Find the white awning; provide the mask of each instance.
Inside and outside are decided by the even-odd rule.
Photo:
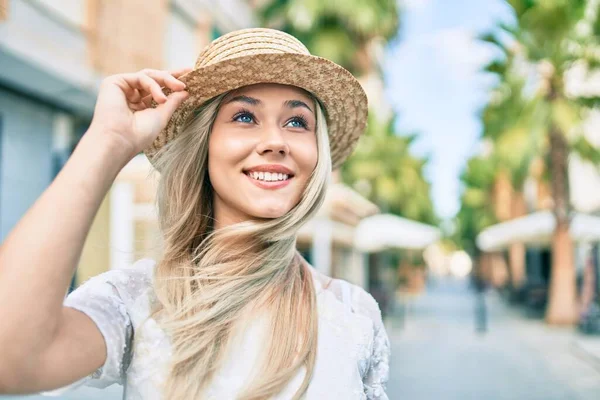
[[[532,245],[547,245],[549,244],[556,225],[555,217],[551,211],[541,211],[518,218],[491,226],[481,232],[477,237],[476,242],[478,247],[484,251],[496,251],[505,249],[514,243],[522,243]],[[576,213],[572,219],[570,229],[571,237],[577,242],[585,242],[600,241],[600,217],[580,213]]]
[[[355,245],[359,250],[367,252],[374,252],[383,250],[387,248],[416,249],[422,249],[439,240],[441,234],[439,229],[433,226],[389,214],[379,214],[363,219],[358,225],[355,232]]]

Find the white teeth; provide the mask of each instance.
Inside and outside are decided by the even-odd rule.
[[[262,172],[258,172],[252,171],[254,172],[249,172],[248,175],[252,178],[257,180],[268,181],[281,181],[289,179],[289,175],[281,173]]]

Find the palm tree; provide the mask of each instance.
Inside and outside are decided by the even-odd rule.
[[[430,184],[424,179],[424,170],[427,160],[414,157],[409,151],[417,135],[401,136],[396,133],[393,127],[393,119],[384,123],[378,121],[376,117],[371,114],[368,127],[355,152],[341,168],[342,180],[355,188],[358,192],[378,205],[381,210],[425,223],[437,225],[438,221],[434,211],[430,195]]]
[[[482,154],[469,159],[460,178],[462,184],[461,207],[455,218],[455,227],[452,239],[456,246],[463,249],[470,254],[474,262],[474,268],[473,275],[480,278],[491,278],[489,268],[488,257],[480,252],[475,241],[478,234],[484,229],[497,222],[496,215],[492,200],[496,177],[496,164],[489,154]]]
[[[499,79],[489,102],[481,113],[483,128],[483,138],[490,141],[493,148],[492,159],[496,166],[495,187],[495,194],[492,199],[495,205],[495,217],[500,221],[511,219],[524,215],[526,210],[523,187],[528,176],[531,162],[539,152],[529,132],[531,126],[532,112],[529,99],[524,96],[525,78],[519,69],[522,65],[521,55],[517,53],[516,45],[510,48],[498,43],[496,44],[502,51],[502,58],[492,61],[483,71],[495,74]],[[509,265],[512,291],[514,295],[520,293],[525,277],[525,247],[523,243],[513,243],[509,249]],[[484,35],[481,40],[496,42],[494,36]]]
[[[475,239],[480,232],[487,227],[497,222],[496,215],[493,205],[492,198],[493,189],[496,178],[496,163],[488,155],[472,157],[467,163],[467,165],[460,178],[463,186],[461,201],[461,207],[456,218],[456,241],[460,248],[465,249],[470,255],[477,255],[477,248],[475,244]]]
[[[385,43],[395,36],[398,31],[399,17],[397,2],[393,0],[377,0],[371,1],[355,0],[312,1],[308,0],[266,0],[259,11],[265,25],[283,30],[293,35],[302,41],[313,54],[325,57],[343,66],[355,74],[362,75],[377,66],[370,62],[374,57],[366,55],[371,51],[371,47],[374,43],[381,42]]]
[[[598,2],[594,0],[506,0],[514,11],[516,22],[515,26],[499,25],[499,29],[510,36],[515,45],[519,48],[528,64],[533,67],[527,81],[537,83],[538,91],[529,94],[528,108],[530,112],[528,120],[529,146],[545,158],[550,181],[556,225],[552,241],[552,263],[549,302],[545,318],[551,324],[571,324],[577,320],[574,257],[574,243],[568,234],[572,210],[569,198],[569,186],[568,165],[569,155],[574,152],[594,161],[600,160],[600,154],[585,138],[578,127],[586,114],[586,107],[600,105],[599,98],[578,99],[569,94],[565,85],[565,75],[577,61],[586,63],[589,69],[595,67],[600,61],[597,43],[599,28],[598,17]],[[503,43],[496,35],[487,35],[486,40],[504,48]],[[500,135],[508,134],[501,130]]]
[[[496,214],[494,208],[492,199],[494,186],[496,178],[496,162],[487,155],[481,155],[472,158],[468,161],[465,169],[460,177],[463,188],[461,198],[461,207],[457,215],[457,233],[458,243],[468,252],[472,254],[476,251],[475,239],[478,233],[487,227],[497,222]]]

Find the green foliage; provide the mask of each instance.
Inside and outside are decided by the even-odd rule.
[[[491,206],[494,181],[500,171],[508,172],[515,190],[520,191],[528,174],[531,161],[535,158],[546,160],[545,179],[549,179],[549,134],[552,128],[564,134],[570,146],[569,151],[595,164],[600,163],[600,150],[589,142],[582,133],[581,124],[590,109],[600,107],[600,97],[573,98],[566,93],[564,81],[566,72],[577,62],[583,61],[589,70],[600,65],[600,23],[597,9],[593,9],[593,2],[585,0],[506,0],[514,12],[516,24],[511,25],[499,24],[493,32],[479,36],[480,41],[491,45],[499,51],[499,56],[483,68],[483,72],[497,76],[497,84],[494,88],[489,102],[480,113],[483,125],[483,138],[490,141],[492,150],[485,157],[479,156],[470,160],[462,177],[464,185],[461,208],[457,216],[456,241],[469,250],[475,250],[474,239],[480,231],[494,222],[494,215]]]
[[[591,96],[589,97],[581,97],[577,98],[574,102],[582,107],[593,109],[599,109],[600,107],[600,96]]]
[[[271,0],[266,2],[259,12],[262,18],[262,23],[267,26],[283,30],[293,35],[303,42],[313,54],[327,58],[343,66],[355,74],[360,70],[359,52],[373,40],[379,38],[387,42],[398,33],[399,15],[397,3],[393,0]]]
[[[507,67],[508,67],[507,63],[502,61],[496,60],[495,60],[490,63],[484,67],[484,71],[495,74],[500,75],[504,75],[507,71]]]
[[[549,149],[548,135],[552,129],[556,129],[563,134],[571,145],[570,152],[574,152],[589,160],[594,160],[593,153],[581,133],[581,124],[587,114],[585,109],[596,108],[600,105],[600,97],[574,98],[565,91],[565,74],[577,61],[584,61],[589,68],[593,63],[600,64],[597,58],[600,48],[598,40],[599,36],[594,34],[600,27],[598,20],[598,3],[587,0],[522,0],[509,2],[515,12],[516,24],[512,31],[512,37],[524,51],[525,60],[538,72],[533,80],[538,82],[539,90],[523,100],[524,107],[530,111],[523,121],[522,115],[511,120],[524,122],[523,126],[529,129],[532,137],[530,154],[535,152],[546,160]],[[514,71],[508,70],[499,73],[501,84],[506,84],[513,80]],[[504,130],[506,135],[510,134],[510,130]],[[531,81],[532,76],[523,76]]]
[[[600,165],[600,149],[596,146],[589,142],[584,136],[580,136],[571,143],[572,146],[575,151],[582,159],[590,162],[596,165]]]
[[[395,36],[398,29],[398,8],[395,1],[385,0],[331,0],[327,1],[317,0],[274,0],[266,2],[261,13],[265,21],[279,21],[283,24],[298,32],[306,32],[326,26],[338,25],[349,31],[356,38],[380,36],[387,40]]]
[[[497,172],[498,166],[495,160],[485,157],[474,157],[467,162],[467,166],[461,177],[464,189],[461,199],[461,207],[455,219],[455,224],[456,228],[453,239],[457,246],[464,249],[472,254],[476,251],[475,242],[477,234],[487,227],[495,223],[494,213],[491,195]]]
[[[564,74],[578,57],[575,51],[590,45],[591,41],[578,34],[576,26],[584,16],[587,4],[586,0],[506,0],[513,9],[516,25],[499,24],[494,31],[480,36],[479,40],[492,46],[499,52],[499,56],[483,68],[483,72],[497,76],[497,81],[489,102],[480,114],[483,125],[483,138],[490,141],[491,152],[484,157],[478,156],[469,161],[462,177],[464,185],[461,209],[457,216],[457,241],[473,251],[476,234],[495,221],[491,205],[494,182],[500,171],[506,171],[510,177],[514,190],[520,191],[528,175],[530,162],[537,157],[547,158],[548,134],[551,127],[556,127],[568,137],[582,137],[576,133],[582,119],[581,104],[566,96],[563,82]],[[581,139],[570,150],[585,154],[589,160],[595,156],[587,142]],[[531,92],[531,86],[537,84],[539,89]],[[588,99],[588,105],[594,105],[594,99]],[[532,71],[538,74],[532,80]]]
[[[341,171],[343,180],[364,196],[379,206],[383,211],[426,223],[437,224],[438,220],[435,215],[430,195],[430,184],[423,178],[424,170],[427,160],[416,158],[410,152],[410,148],[416,136],[398,136],[393,127],[393,120],[384,123],[378,122],[374,116],[370,116],[367,132],[362,137],[355,152],[342,167]]]

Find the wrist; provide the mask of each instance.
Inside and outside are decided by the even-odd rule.
[[[89,147],[95,149],[100,155],[105,156],[113,161],[114,164],[117,165],[119,170],[125,166],[137,153],[132,144],[119,135],[114,134],[97,127],[91,126],[82,138],[82,142],[89,143]]]

